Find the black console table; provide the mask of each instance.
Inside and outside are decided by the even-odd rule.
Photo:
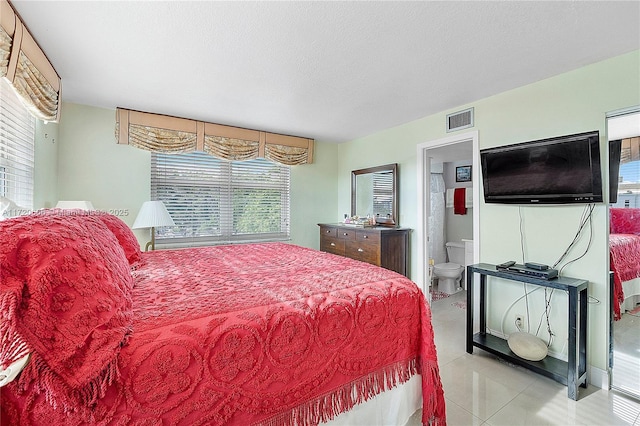
[[[506,270],[498,270],[495,265],[481,263],[467,266],[467,305],[466,352],[472,355],[474,346],[487,351],[511,362],[560,382],[568,387],[568,397],[574,400],[578,399],[578,386],[586,387],[586,354],[587,320],[587,291],[588,281],[563,277],[550,280],[546,280]],[[568,358],[567,362],[548,356],[540,361],[529,361],[515,355],[510,349],[506,340],[486,332],[486,300],[487,276],[493,276],[503,279],[515,281],[562,290],[568,292]],[[479,333],[474,334],[474,273],[480,274],[479,306]]]

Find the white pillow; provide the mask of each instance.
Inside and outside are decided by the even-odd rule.
[[[548,353],[548,349],[543,340],[532,334],[521,332],[511,333],[508,339],[508,343],[509,347],[515,354],[521,358],[532,361],[539,361],[545,358]]]
[[[7,210],[10,206],[12,201],[7,198],[2,196],[0,196],[0,220],[2,220],[4,215],[5,210]]]
[[[7,218],[16,216],[24,214],[27,212],[27,209],[21,207],[16,204],[11,200],[3,196],[0,196],[0,220]]]

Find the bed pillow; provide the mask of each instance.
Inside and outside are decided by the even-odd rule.
[[[37,212],[31,215],[0,221],[0,325],[0,363],[6,366],[30,352],[32,357],[19,378],[20,387],[32,386],[54,405],[64,409],[76,410],[80,407],[88,407],[105,394],[108,385],[118,376],[117,358],[131,331],[131,293],[133,282],[129,264],[115,236],[97,216],[61,214]]]
[[[125,253],[127,259],[130,265],[134,265],[142,259],[142,254],[139,243],[132,231],[120,218],[110,214],[104,213],[97,216],[111,231],[115,236]]]

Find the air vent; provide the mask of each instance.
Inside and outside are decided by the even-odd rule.
[[[447,124],[447,132],[450,132],[459,130],[469,128],[474,126],[473,112],[474,108],[470,108],[465,110],[450,114],[446,116]]]

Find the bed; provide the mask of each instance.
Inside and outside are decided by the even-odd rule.
[[[640,208],[610,208],[610,232],[609,236],[610,266],[611,270],[614,274],[614,294],[613,307],[615,320],[619,320],[624,312],[628,310],[633,310],[640,301]]]
[[[327,421],[373,397],[420,378],[424,424],[445,425],[445,409],[428,304],[415,284],[395,272],[327,253],[282,243],[245,244],[140,253],[138,244],[128,227],[114,215],[48,210],[0,222],[0,313],[0,361],[2,369],[27,355],[29,360],[17,379],[2,388],[1,420],[3,425],[99,424],[104,425],[277,425],[316,424]]]

